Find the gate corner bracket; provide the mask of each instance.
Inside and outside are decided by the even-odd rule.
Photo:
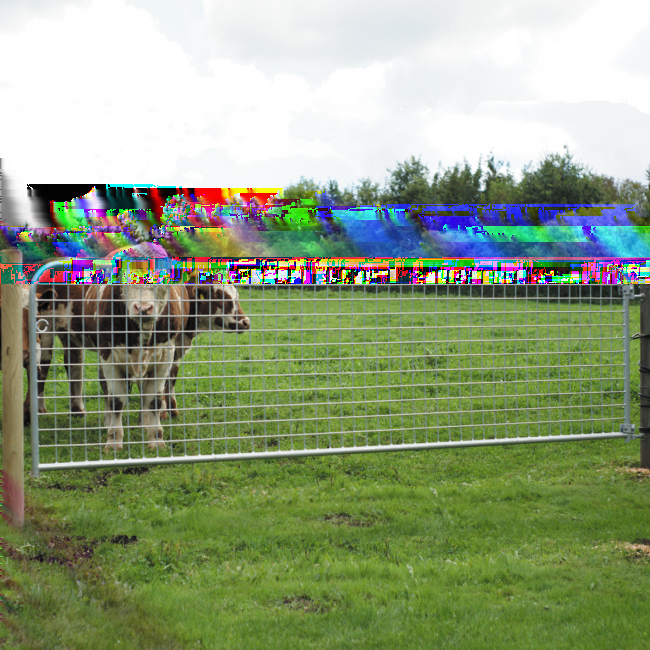
[[[630,442],[635,439],[645,439],[645,433],[635,434],[635,424],[622,424],[620,427],[620,432],[626,435],[625,442]]]
[[[629,284],[631,285],[620,285],[619,283],[618,288],[619,295],[623,298],[632,299],[637,299],[644,300],[646,296],[642,293],[635,294],[634,292],[637,285]]]

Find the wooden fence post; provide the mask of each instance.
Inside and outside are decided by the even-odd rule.
[[[650,432],[650,399],[643,396],[650,396],[650,372],[644,372],[643,368],[650,368],[650,337],[643,335],[640,339],[640,381],[640,431],[648,428]],[[640,334],[650,334],[650,285],[638,285],[638,290],[645,297],[640,300]],[[645,433],[645,439],[640,440],[640,467],[650,469],[650,433]]]
[[[22,527],[24,522],[24,454],[22,398],[23,394],[23,372],[22,357],[23,349],[22,304],[23,290],[21,285],[10,281],[2,285],[1,325],[2,409],[3,479],[3,517],[11,524],[17,527]],[[2,252],[2,264],[22,265],[22,251],[14,249],[9,249]],[[11,276],[15,280],[22,268],[14,266]]]

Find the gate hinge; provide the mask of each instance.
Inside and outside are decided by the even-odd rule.
[[[619,283],[618,288],[619,297],[620,296],[624,298],[635,299],[640,298],[638,299],[644,300],[644,294],[641,293],[637,294],[634,293],[636,285],[630,284],[623,285]]]
[[[645,439],[645,433],[635,434],[635,424],[621,424],[620,429],[621,433],[626,434],[625,442],[630,442],[635,439]]]

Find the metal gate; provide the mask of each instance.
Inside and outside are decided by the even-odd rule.
[[[142,424],[144,403],[134,383],[124,406],[124,449],[104,449],[108,438],[103,416],[107,406],[97,350],[87,347],[80,367],[85,413],[73,413],[70,381],[63,364],[65,338],[51,336],[52,319],[42,315],[30,318],[32,430],[32,474],[43,470],[231,460],[615,438],[631,439],[629,369],[629,291],[617,291],[612,286],[509,285],[238,285],[241,307],[250,320],[250,329],[242,333],[209,331],[200,333],[180,362],[175,390],[178,412],[161,421],[165,446],[150,449]],[[35,356],[37,329],[41,334],[41,359],[51,350],[53,360],[39,400],[39,380]],[[30,314],[36,314],[38,279],[47,268],[43,266],[30,290]]]

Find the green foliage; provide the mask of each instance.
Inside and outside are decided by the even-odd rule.
[[[385,204],[427,205],[438,204],[517,204],[526,203],[553,204],[576,203],[589,205],[600,204],[633,203],[637,205],[636,211],[630,215],[631,222],[644,225],[650,217],[650,165],[646,171],[648,185],[627,179],[617,182],[613,177],[596,174],[580,163],[575,162],[566,145],[563,154],[549,154],[535,167],[532,162],[524,167],[521,182],[516,182],[508,162],[496,161],[492,151],[485,161],[484,171],[481,158],[475,171],[466,160],[444,169],[441,164],[431,178],[427,164],[412,156],[389,170],[389,176],[384,187],[365,176],[352,187],[340,189],[337,181],[331,179],[320,187],[313,179],[301,177],[299,181],[285,188],[284,196],[305,205],[347,206]],[[588,214],[588,207],[580,213]]]
[[[359,205],[374,205],[380,202],[381,194],[379,183],[374,183],[368,176],[360,179],[356,187],[356,203]]]
[[[638,225],[647,225],[650,214],[650,183],[646,186],[639,182],[636,182],[629,179],[626,179],[618,184],[619,203],[633,204],[637,205],[634,215],[630,215],[631,221]],[[649,165],[646,175],[649,181],[650,181],[650,167]]]
[[[303,205],[316,205],[318,201],[317,193],[320,193],[321,189],[318,183],[311,178],[306,178],[305,176],[301,176],[298,182],[289,185],[284,188],[283,194],[283,198],[298,201]]]
[[[527,203],[554,204],[573,203],[592,204],[605,202],[606,190],[604,183],[580,163],[575,163],[565,144],[565,154],[561,155],[556,153],[548,155],[541,161],[536,169],[532,169],[532,162],[523,168],[523,177],[520,184],[523,202]]]
[[[487,167],[487,172],[485,176],[483,190],[481,194],[481,203],[488,204],[515,204],[521,202],[521,192],[511,172],[509,162],[506,166],[507,170],[505,174],[499,171],[503,165],[503,161],[498,161],[495,165],[494,156],[492,152],[486,161]]]
[[[354,192],[352,188],[339,189],[338,182],[334,180],[330,180],[322,186],[321,192],[324,193],[319,196],[320,203],[332,206],[350,206],[356,204]]]
[[[412,156],[402,163],[398,162],[395,169],[391,171],[387,186],[381,198],[382,203],[411,204],[426,204],[431,202],[431,190],[428,178],[430,169],[416,157]]]
[[[481,203],[481,193],[480,189],[482,172],[480,162],[475,172],[472,172],[471,167],[465,159],[462,170],[458,163],[443,172],[441,166],[434,176],[432,183],[432,202],[438,204],[451,204],[455,203],[468,204]]]

